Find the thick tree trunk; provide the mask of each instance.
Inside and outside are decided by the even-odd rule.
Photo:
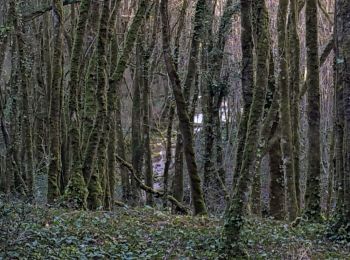
[[[320,123],[320,91],[319,68],[318,43],[318,33],[317,0],[308,0],[306,3],[306,38],[307,60],[307,70],[308,102],[307,111],[309,128],[308,133],[309,146],[308,151],[308,165],[307,172],[308,172],[305,198],[306,204],[305,213],[311,220],[319,220],[321,216],[320,194],[321,172]]]
[[[80,125],[79,116],[80,114],[78,101],[80,90],[79,74],[85,34],[87,21],[88,21],[91,0],[83,0],[80,5],[80,11],[77,25],[74,37],[74,40],[72,52],[69,88],[70,93],[69,98],[69,115],[70,129],[69,131],[70,151],[72,155],[72,163],[71,167],[70,178],[76,178],[82,181],[73,182],[69,187],[71,195],[74,190],[82,191],[75,194],[78,196],[77,200],[83,201],[83,205],[87,204],[84,202],[86,195],[86,184],[83,179],[82,166],[82,154],[80,142]],[[76,187],[72,185],[73,183],[85,186],[82,187]]]

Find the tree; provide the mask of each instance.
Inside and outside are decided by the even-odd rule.
[[[240,235],[241,230],[244,224],[244,208],[248,198],[246,197],[252,184],[255,173],[255,168],[256,152],[258,145],[257,141],[260,135],[260,123],[263,116],[264,107],[268,83],[270,51],[269,18],[267,8],[264,0],[257,2],[257,9],[257,44],[256,48],[257,66],[257,77],[256,84],[253,89],[253,97],[249,117],[241,168],[238,181],[228,210],[226,214],[223,233],[223,253],[225,256],[238,257],[245,255],[239,245]]]
[[[306,37],[307,59],[307,81],[306,83],[308,87],[308,106],[307,110],[309,127],[308,134],[309,145],[308,152],[308,170],[306,194],[305,193],[306,206],[305,213],[311,220],[319,220],[321,216],[320,195],[321,168],[320,127],[320,94],[319,71],[318,40],[317,0],[310,0],[306,2]]]
[[[298,212],[298,208],[295,183],[295,175],[293,151],[292,129],[291,122],[290,98],[291,94],[288,88],[288,77],[287,36],[286,27],[287,13],[289,1],[287,0],[279,0],[278,23],[278,52],[280,59],[280,70],[278,80],[278,86],[280,93],[280,107],[281,129],[281,146],[282,148],[284,165],[287,178],[287,189],[288,193],[287,198],[287,205],[289,217],[290,220],[294,220],[297,216]]]
[[[195,215],[201,215],[206,214],[206,207],[204,202],[203,193],[201,186],[201,181],[198,173],[193,146],[193,140],[192,129],[189,118],[185,99],[181,89],[181,81],[175,69],[175,65],[172,56],[171,58],[169,25],[168,12],[168,0],[162,0],[160,7],[162,22],[162,32],[163,54],[168,74],[171,82],[176,104],[180,128],[184,144],[184,152],[191,183],[191,188],[194,212]]]
[[[91,0],[86,0],[81,2],[79,15],[73,43],[71,63],[70,80],[69,84],[70,92],[69,108],[70,118],[70,131],[69,133],[70,147],[73,156],[72,161],[71,171],[69,175],[70,179],[70,184],[68,187],[70,196],[79,196],[75,199],[82,201],[85,205],[86,189],[86,180],[83,180],[82,165],[82,154],[80,140],[81,140],[79,120],[80,112],[79,114],[78,97],[80,90],[79,73],[80,69],[81,59],[86,28]],[[74,190],[78,191],[80,192],[74,192]]]
[[[51,88],[50,122],[49,124],[50,130],[50,148],[51,160],[49,165],[48,184],[48,198],[49,202],[53,202],[59,196],[58,179],[60,176],[61,163],[60,142],[60,133],[61,111],[60,99],[62,99],[61,94],[62,61],[63,57],[63,44],[62,40],[63,30],[63,6],[61,0],[52,0],[52,7],[54,27],[54,38],[53,45],[54,43],[53,60],[53,70]]]
[[[335,149],[335,157],[337,180],[337,206],[335,222],[331,228],[333,234],[337,235],[336,237],[344,238],[349,240],[349,235],[350,203],[350,168],[349,163],[350,153],[349,149],[350,139],[350,103],[345,101],[348,100],[350,96],[350,39],[349,35],[350,27],[350,23],[348,18],[350,13],[350,4],[348,1],[338,0],[335,7],[335,32],[334,37],[336,47],[335,48],[335,73],[336,71],[335,86],[336,117],[335,126],[335,136],[336,140]]]

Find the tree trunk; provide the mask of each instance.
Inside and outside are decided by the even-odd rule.
[[[256,85],[254,88],[254,93],[249,118],[243,157],[239,179],[228,210],[225,219],[223,234],[224,250],[224,255],[232,257],[240,257],[244,255],[243,251],[239,244],[241,230],[244,224],[244,220],[245,206],[248,200],[249,190],[253,181],[255,173],[255,163],[260,133],[260,123],[263,117],[264,106],[265,102],[268,83],[270,47],[269,24],[269,17],[265,2],[260,0],[257,4],[257,46],[256,50],[257,64],[257,72],[256,70],[257,80]]]
[[[180,128],[182,134],[184,146],[184,151],[189,175],[190,175],[192,198],[193,206],[195,215],[201,215],[206,214],[206,209],[203,197],[203,192],[201,186],[201,181],[199,176],[195,157],[192,130],[190,119],[188,115],[186,102],[183,94],[181,90],[181,82],[176,70],[174,62],[171,56],[170,43],[170,35],[168,13],[168,0],[162,0],[161,5],[162,28],[163,52],[166,67],[172,86],[176,102]]]
[[[59,195],[58,181],[61,171],[60,134],[61,110],[60,103],[61,99],[61,83],[62,73],[63,45],[63,6],[61,0],[52,0],[52,6],[54,29],[54,37],[53,42],[54,48],[53,61],[52,59],[53,69],[51,91],[50,120],[49,124],[50,130],[50,150],[51,158],[49,166],[48,183],[48,200],[51,204]]]
[[[305,213],[311,220],[319,220],[321,217],[320,192],[321,176],[321,154],[320,141],[321,143],[320,134],[320,91],[319,68],[318,43],[318,35],[317,0],[308,0],[306,3],[306,38],[307,60],[307,70],[308,100],[307,112],[309,128],[308,133],[309,146],[308,151],[308,172],[305,198],[306,204]]]
[[[83,0],[80,5],[80,11],[77,25],[74,37],[70,70],[71,68],[70,75],[69,89],[70,93],[69,98],[69,115],[70,129],[69,131],[70,151],[72,155],[72,163],[71,167],[70,178],[76,178],[82,180],[80,181],[74,182],[68,187],[71,189],[70,194],[73,195],[73,190],[78,190],[76,199],[82,201],[84,206],[86,205],[85,201],[86,193],[86,184],[84,179],[83,181],[82,164],[82,154],[80,142],[80,133],[79,108],[78,101],[80,90],[79,74],[85,34],[87,21],[88,19],[91,0]],[[83,187],[73,187],[73,183],[83,185]]]
[[[241,77],[244,109],[242,117],[241,118],[237,135],[238,140],[237,147],[236,155],[235,168],[233,174],[233,188],[237,183],[241,167],[242,161],[243,152],[245,144],[247,129],[247,127],[252,99],[253,93],[254,80],[254,76],[253,69],[254,71],[253,53],[254,45],[253,41],[252,14],[252,0],[241,0],[241,35],[242,57],[242,73]]]
[[[300,142],[299,138],[300,124],[300,61],[300,43],[299,39],[298,30],[299,15],[298,8],[299,8],[297,0],[292,0],[290,4],[290,13],[288,23],[289,48],[290,66],[289,84],[291,103],[290,102],[291,110],[291,116],[293,152],[293,158],[295,178],[295,184],[298,209],[301,205],[300,174]]]
[[[280,101],[281,135],[281,144],[283,155],[284,166],[287,178],[287,209],[290,220],[294,220],[298,214],[298,207],[296,194],[294,166],[292,130],[291,122],[290,97],[291,95],[288,86],[288,60],[287,40],[286,21],[287,17],[289,0],[280,0],[279,4],[278,19],[278,45],[280,60],[280,70],[278,82],[278,86],[280,93]]]

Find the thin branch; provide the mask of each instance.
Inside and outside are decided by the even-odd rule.
[[[331,25],[334,25],[334,23],[329,14],[323,5],[320,0],[318,0],[318,5],[320,9],[325,16],[328,21]]]
[[[34,11],[30,13],[26,14],[23,15],[23,20],[26,22],[30,21],[41,16],[47,12],[52,10],[52,5],[46,5],[48,6],[41,7]],[[63,6],[69,5],[72,4],[80,3],[80,0],[64,0],[63,2]]]

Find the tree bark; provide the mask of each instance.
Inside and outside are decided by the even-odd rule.
[[[257,72],[256,70],[257,80],[256,85],[253,92],[254,93],[250,111],[246,136],[247,136],[244,148],[244,153],[242,159],[241,169],[237,186],[225,218],[224,228],[222,236],[224,245],[224,255],[232,257],[241,257],[245,255],[239,244],[241,230],[244,224],[245,206],[248,200],[249,190],[253,181],[255,173],[255,164],[258,142],[260,135],[260,127],[263,116],[264,107],[268,83],[270,46],[269,25],[269,18],[266,6],[265,1],[260,1],[256,4],[257,15],[257,45],[256,49],[257,65]]]
[[[61,80],[63,71],[62,70],[63,48],[63,5],[61,0],[53,0],[52,5],[54,32],[53,44],[54,46],[52,63],[53,67],[51,90],[50,120],[49,124],[50,130],[50,150],[51,158],[49,166],[48,183],[48,200],[51,204],[59,195],[58,181],[61,171],[60,134],[61,110],[60,103],[61,99]]]
[[[290,220],[294,220],[298,214],[298,207],[296,194],[294,166],[293,147],[293,142],[291,120],[290,98],[291,94],[288,88],[288,63],[287,36],[286,25],[288,6],[289,0],[280,0],[279,4],[278,19],[278,49],[280,60],[280,71],[278,81],[278,86],[280,93],[280,107],[281,129],[281,144],[283,155],[284,167],[287,179],[287,210]]]
[[[307,170],[308,172],[305,199],[306,203],[305,214],[311,219],[315,221],[321,219],[320,191],[321,177],[321,152],[320,141],[321,143],[320,134],[320,91],[319,68],[318,45],[318,33],[317,0],[308,0],[306,3],[306,38],[307,60],[307,74],[308,96],[307,100],[308,102],[307,111],[309,128],[308,133],[309,146],[308,151],[308,166]]]
[[[182,134],[184,145],[184,151],[189,175],[190,175],[192,199],[195,215],[204,215],[207,213],[203,197],[203,192],[201,186],[201,181],[199,176],[195,157],[192,130],[190,119],[188,115],[186,102],[183,94],[181,90],[181,81],[175,69],[174,59],[171,57],[169,24],[168,13],[168,0],[162,0],[160,10],[161,10],[162,24],[162,31],[163,53],[166,67],[171,82],[177,108],[180,128]]]

